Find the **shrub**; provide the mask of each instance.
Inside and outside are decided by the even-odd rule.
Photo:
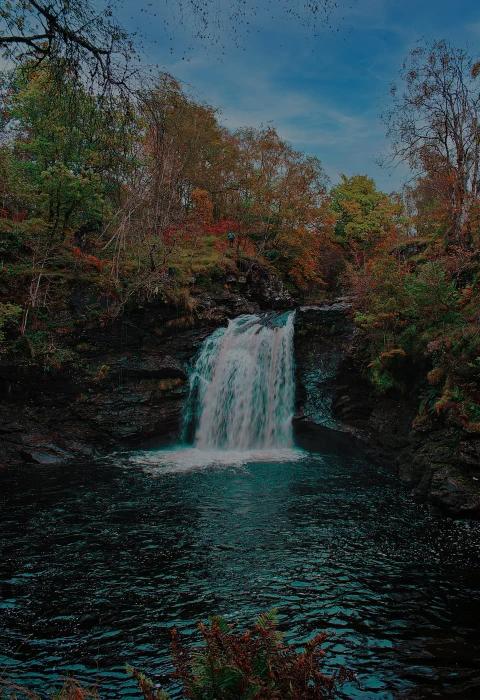
[[[275,611],[260,616],[251,629],[240,632],[220,617],[213,617],[208,625],[200,624],[199,628],[204,644],[200,647],[188,651],[177,631],[172,631],[172,648],[175,666],[174,678],[181,682],[185,697],[194,700],[320,700],[335,697],[338,685],[353,678],[353,674],[343,668],[329,676],[322,670],[325,653],[321,647],[326,639],[326,634],[319,634],[307,643],[300,654],[292,645],[287,644],[278,630]],[[144,675],[131,668],[130,673],[135,677],[146,700],[166,700],[165,691],[158,690]]]
[[[2,345],[5,338],[5,329],[10,325],[15,325],[19,320],[23,309],[18,305],[6,302],[8,303],[0,303],[0,354],[2,351]]]
[[[212,617],[208,625],[198,624],[203,644],[190,650],[186,647],[177,630],[172,630],[172,650],[175,670],[171,677],[177,692],[179,681],[182,687],[182,697],[192,700],[323,700],[338,697],[338,686],[355,678],[352,672],[342,668],[329,675],[322,671],[325,653],[322,647],[327,638],[326,634],[318,634],[306,644],[302,652],[285,642],[277,626],[276,611],[261,614],[251,629],[240,631],[220,617]],[[74,679],[67,679],[60,691],[53,695],[51,700],[92,700],[103,696],[96,688],[84,688]],[[146,700],[170,700],[170,695],[137,669],[127,666],[127,672],[136,680],[141,696]],[[0,698],[21,699],[40,700],[40,695],[0,677]]]
[[[53,694],[52,700],[99,700],[99,696],[96,690],[82,687],[75,679],[68,678],[64,683],[61,689]],[[36,693],[28,689],[13,683],[11,683],[0,678],[0,698],[7,700],[19,700],[23,698],[30,700],[41,700],[40,696]]]

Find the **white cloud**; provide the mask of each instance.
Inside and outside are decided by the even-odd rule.
[[[184,81],[193,86],[194,95],[221,108],[220,121],[232,130],[244,126],[274,125],[281,136],[296,148],[319,157],[331,179],[336,182],[341,172],[353,173],[357,172],[368,173],[377,178],[381,185],[390,190],[400,186],[404,174],[401,170],[390,174],[378,168],[376,161],[386,150],[384,130],[378,116],[382,106],[375,104],[371,105],[365,110],[342,109],[324,96],[279,84],[274,70],[268,65],[255,69],[249,66],[231,63],[213,68],[208,61],[197,60],[193,65],[167,66],[174,74],[181,67]]]

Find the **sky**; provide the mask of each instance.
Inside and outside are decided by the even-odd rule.
[[[381,116],[390,106],[390,87],[398,78],[402,62],[411,49],[442,38],[480,58],[480,2],[476,0],[338,0],[326,23],[313,21],[313,16],[303,9],[304,0],[200,0],[199,6],[206,8],[205,25],[200,17],[193,16],[188,0],[123,0],[117,11],[123,26],[141,36],[144,60],[153,68],[167,71],[185,83],[185,88],[196,98],[218,108],[220,121],[229,128],[272,124],[293,147],[319,157],[332,183],[338,181],[340,174],[366,174],[374,178],[382,189],[388,192],[399,189],[408,176],[407,168],[401,165],[393,169],[379,166],[378,161],[389,151]],[[231,19],[232,7],[246,7],[238,20]],[[299,18],[287,10],[300,9]]]

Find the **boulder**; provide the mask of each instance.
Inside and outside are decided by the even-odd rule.
[[[476,477],[469,477],[450,465],[446,465],[433,471],[428,493],[429,502],[437,506],[450,515],[457,517],[480,517],[480,479]]]

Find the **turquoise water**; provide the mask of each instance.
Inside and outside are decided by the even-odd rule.
[[[248,624],[259,611],[277,607],[290,640],[300,643],[324,628],[330,632],[328,663],[344,663],[357,672],[360,684],[345,687],[345,698],[401,698],[414,689],[417,697],[479,697],[480,533],[478,524],[441,519],[413,503],[386,471],[346,454],[322,454],[322,445],[316,454],[251,455],[252,462],[201,467],[201,460],[186,461],[170,455],[158,460],[150,453],[64,467],[34,467],[0,475],[1,541],[0,667],[4,674],[45,692],[68,672],[101,686],[103,697],[137,697],[123,670],[125,662],[138,666],[161,681],[169,671],[168,631],[174,624],[194,640],[196,622],[215,612]]]
[[[206,339],[194,364],[185,414],[185,434],[193,437],[193,445],[119,455],[107,460],[60,467],[32,467],[0,475],[2,506],[0,636],[0,668],[7,677],[46,693],[68,673],[100,688],[102,698],[136,697],[135,686],[125,678],[125,662],[140,668],[161,683],[170,674],[170,629],[176,625],[192,642],[197,640],[195,624],[213,614],[221,614],[241,624],[250,624],[260,612],[278,607],[282,627],[292,642],[300,645],[320,630],[329,632],[328,663],[332,668],[343,664],[357,673],[358,682],[344,687],[344,698],[444,697],[475,698],[480,692],[480,558],[480,525],[438,518],[405,496],[396,478],[358,457],[353,446],[336,439],[329,451],[324,438],[310,454],[294,448],[291,418],[294,407],[293,313],[238,317]]]

